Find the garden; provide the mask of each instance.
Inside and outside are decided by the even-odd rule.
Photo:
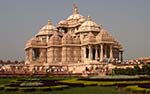
[[[105,77],[90,77],[86,78],[78,77],[45,77],[41,78],[37,77],[30,77],[6,78],[0,78],[0,94],[132,94],[130,93],[135,94],[139,93],[142,94],[150,94],[150,78],[146,76],[143,77],[139,76],[107,76]]]

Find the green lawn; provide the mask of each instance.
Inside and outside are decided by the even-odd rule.
[[[61,91],[57,91],[43,92],[37,92],[39,91],[35,92],[18,92],[20,91],[16,92],[9,92],[1,91],[0,94],[118,94],[120,93],[116,91],[115,88],[116,87],[104,87],[94,86],[92,87],[81,87],[66,89]],[[120,94],[122,94],[121,92]]]

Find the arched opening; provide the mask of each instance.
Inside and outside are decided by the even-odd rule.
[[[35,59],[39,58],[40,54],[40,49],[38,48],[33,48],[32,52],[33,60],[37,60]]]

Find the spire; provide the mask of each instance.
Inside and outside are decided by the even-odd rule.
[[[73,12],[73,14],[78,14],[79,12],[78,13],[78,8],[76,4],[73,4],[73,9],[74,7]]]
[[[51,21],[52,20],[48,19],[48,25],[51,25]]]
[[[87,21],[91,21],[92,20],[91,16],[88,15],[87,20]]]

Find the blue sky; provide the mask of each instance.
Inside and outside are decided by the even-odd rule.
[[[125,49],[124,56],[125,59],[138,58],[136,57],[150,56],[150,20],[150,0],[0,0],[0,59],[7,60],[24,60],[24,49],[26,41],[36,34],[43,25],[47,24],[47,19],[51,19],[53,24],[55,25],[62,19],[66,19],[70,14],[71,16],[72,12],[73,4],[76,3],[79,9],[79,13],[84,16],[87,17],[87,15],[91,15],[93,20],[97,23],[100,24],[122,43]]]

